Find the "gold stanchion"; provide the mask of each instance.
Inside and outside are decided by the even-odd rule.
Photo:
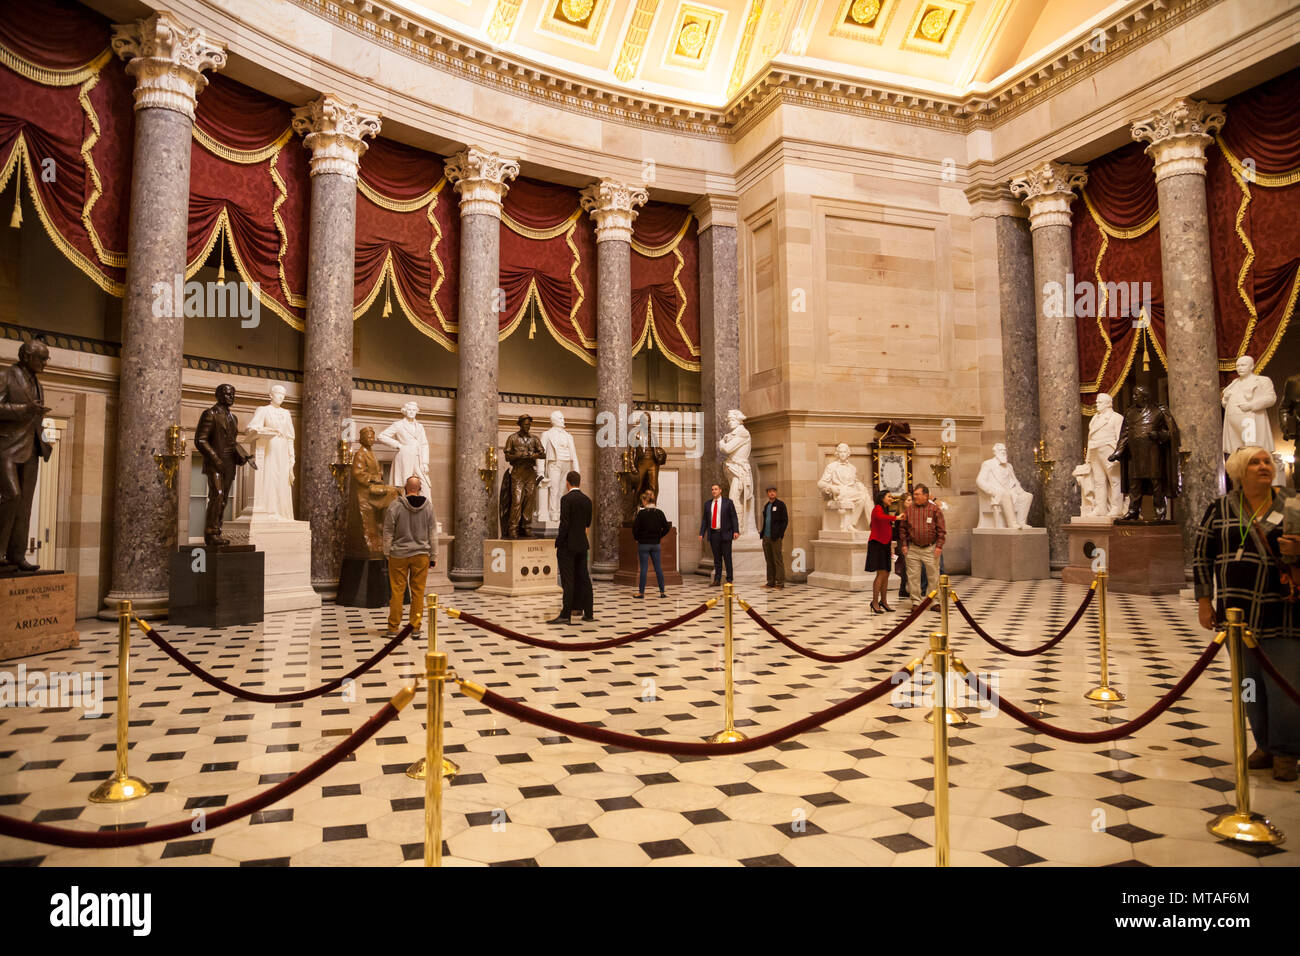
[[[437,637],[437,616],[439,608],[439,601],[437,593],[426,596],[426,616],[429,636],[427,651],[434,652],[438,650]],[[426,773],[426,758],[422,757],[404,771],[408,777],[414,779],[425,779]],[[458,765],[448,759],[442,758],[442,777],[453,778],[459,770]]]
[[[447,672],[447,658],[444,652],[428,652],[426,656],[426,675],[428,682],[427,701],[426,766],[441,766],[443,759],[443,693]],[[426,773],[425,778],[425,832],[424,863],[426,867],[441,867],[442,853],[442,774]]]
[[[151,792],[151,786],[139,779],[129,775],[127,771],[129,715],[129,652],[132,605],[130,601],[118,601],[119,635],[116,716],[116,763],[114,775],[94,789],[88,797],[91,803],[116,803],[127,802],[145,796]]]
[[[1251,811],[1246,751],[1246,721],[1242,688],[1244,674],[1243,659],[1243,614],[1240,608],[1228,608],[1226,634],[1231,660],[1231,686],[1236,784],[1236,809],[1232,812],[1220,815],[1206,825],[1210,833],[1221,839],[1246,843],[1281,844],[1286,836],[1263,815]],[[1226,635],[1220,634],[1216,639],[1221,640]]]
[[[1108,578],[1108,570],[1102,569],[1096,573],[1095,585],[1098,604],[1098,624],[1101,683],[1084,694],[1085,698],[1096,702],[1111,703],[1124,701],[1126,699],[1123,693],[1110,686],[1108,670],[1108,638],[1106,618],[1106,585]]]
[[[724,651],[725,655],[725,721],[723,729],[707,739],[712,743],[726,743],[747,740],[747,736],[734,727],[734,695],[733,662],[734,657],[733,624],[734,586],[730,581],[723,585],[724,594],[725,624]]]
[[[937,594],[940,598],[941,622],[940,629],[946,641],[949,634],[949,603],[951,592],[949,577],[945,574],[940,576],[938,589],[929,595],[933,599]],[[945,716],[946,723],[951,726],[959,726],[968,723],[967,718],[957,710],[946,706],[941,709]],[[933,723],[935,718],[935,709],[932,708],[925,716],[926,722]]]
[[[949,867],[948,742],[946,721],[933,719],[934,735],[934,790],[936,867]],[[934,676],[936,687],[936,709],[946,713],[949,647],[946,631],[941,631],[931,634],[931,653],[934,665]]]

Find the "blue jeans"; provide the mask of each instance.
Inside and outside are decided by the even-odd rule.
[[[661,556],[660,543],[638,543],[637,548],[639,567],[639,593],[643,594],[645,589],[648,563],[652,560],[660,593],[664,592],[664,578],[661,566]]]

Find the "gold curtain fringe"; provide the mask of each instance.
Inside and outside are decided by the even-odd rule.
[[[1123,228],[1114,226],[1104,219],[1090,198],[1087,188],[1085,186],[1080,192],[1089,211],[1102,233],[1116,239],[1133,239],[1138,238],[1148,232],[1158,224],[1159,218],[1158,210],[1146,220],[1135,227]]]
[[[381,208],[391,211],[406,213],[417,211],[434,202],[447,181],[444,176],[429,190],[417,198],[406,200],[401,200],[388,197],[381,193],[365,182],[363,178],[358,175],[357,182],[358,191],[368,200]]]
[[[633,238],[631,244],[633,251],[648,258],[658,258],[675,251],[685,235],[693,218],[693,214],[688,212],[677,234],[668,242],[657,247],[646,246]]]
[[[255,150],[243,150],[221,143],[195,124],[192,128],[193,139],[206,150],[219,158],[241,165],[255,165],[275,157],[279,152],[293,137],[292,128],[288,127],[270,144]]]
[[[82,144],[80,152],[91,181],[91,190],[82,208],[82,221],[94,249],[101,262],[107,265],[125,269],[127,262],[127,253],[108,250],[99,237],[91,216],[91,211],[103,193],[103,185],[93,158],[92,152],[100,137],[101,128],[98,116],[89,99],[89,93],[98,84],[100,73],[96,72],[80,86],[78,99],[90,128]]]
[[[502,221],[511,231],[527,238],[542,241],[556,238],[572,230],[576,225],[582,211],[580,207],[574,210],[572,214],[556,226],[540,229],[536,229],[523,225],[506,213],[503,208],[501,215]]]
[[[1293,185],[1300,181],[1300,167],[1285,172],[1272,174],[1251,170],[1251,180],[1258,185],[1274,188]],[[1233,171],[1244,176],[1244,167],[1240,160],[1226,144],[1221,135],[1215,135],[1216,142]]]
[[[0,63],[28,79],[45,86],[62,87],[77,85],[97,75],[100,69],[112,59],[112,49],[106,47],[102,52],[82,66],[66,70],[60,70],[43,67],[24,58],[0,43]]]

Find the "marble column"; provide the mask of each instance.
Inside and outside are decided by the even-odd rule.
[[[737,231],[737,202],[733,199],[710,195],[701,198],[691,207],[699,226],[699,255],[702,451],[700,474],[702,503],[711,497],[710,485],[722,481],[725,456],[717,447],[721,434],[725,433],[725,416],[730,409],[741,408]],[[712,574],[712,556],[706,544],[696,573]],[[682,525],[692,534],[699,517],[682,514]]]
[[[631,291],[630,263],[632,228],[637,208],[647,202],[648,194],[644,187],[603,180],[582,190],[581,205],[595,219],[597,248],[597,430],[602,416],[613,416],[616,436],[621,429],[616,426],[620,415],[625,421],[634,408],[631,372]],[[593,488],[596,519],[591,565],[592,578],[610,580],[617,569],[623,494],[616,478],[623,449],[614,443],[598,444]]]
[[[122,313],[122,342],[117,420],[117,462],[114,493],[112,585],[99,616],[115,619],[118,600],[131,600],[136,614],[149,618],[165,616],[169,599],[170,561],[178,539],[178,502],[176,488],[167,486],[152,456],[165,451],[167,427],[180,422],[184,322],[182,302],[172,302],[170,290],[184,280],[189,204],[190,152],[196,95],[208,84],[202,71],[222,69],[227,59],[222,48],[207,41],[199,30],[188,30],[170,14],[162,12],[132,23],[114,25],[113,50],[127,61],[126,72],[135,78],[135,117],[126,281]]]
[[[1183,489],[1180,507],[1186,555],[1190,556],[1196,526],[1209,503],[1221,493],[1223,470],[1221,405],[1205,177],[1206,147],[1226,120],[1222,105],[1178,98],[1132,123],[1132,138],[1150,143],[1145,152],[1153,158],[1158,197],[1164,294],[1169,408],[1179,426],[1182,451],[1191,452],[1183,471]]]
[[[461,230],[459,292],[458,375],[455,414],[455,532],[454,553],[449,575],[456,588],[477,588],[483,581],[483,540],[497,533],[495,490],[486,488],[478,472],[486,463],[486,449],[497,447],[499,410],[498,377],[499,316],[507,305],[499,291],[499,234],[502,202],[510,181],[520,173],[518,161],[472,147],[451,157],[445,165],[446,176],[460,196]],[[501,456],[498,467],[507,466]]]
[[[365,139],[379,134],[379,116],[362,112],[358,106],[329,94],[293,111],[293,127],[310,151],[311,201],[309,228],[307,310],[304,346],[300,472],[301,517],[309,522],[312,536],[312,586],[329,597],[336,592],[341,564],[345,522],[343,497],[329,467],[337,459],[340,438],[355,439],[350,420],[352,390],[356,188],[359,161],[367,146]]]
[[[1064,567],[1068,558],[1068,540],[1064,527],[1078,508],[1078,488],[1070,473],[1083,456],[1080,385],[1075,318],[1066,291],[1070,286],[1072,272],[1071,211],[1075,188],[1087,183],[1084,168],[1047,161],[1036,165],[1011,182],[1011,189],[1028,208],[1033,252],[1037,367],[1040,438],[1044,443],[1048,459],[1055,462],[1051,478],[1041,489],[1053,568]]]

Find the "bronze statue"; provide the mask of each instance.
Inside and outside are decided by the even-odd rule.
[[[1283,385],[1283,393],[1280,405],[1280,424],[1283,438],[1300,444],[1300,373],[1286,379]],[[1294,465],[1292,474],[1293,486],[1300,491],[1300,465]]]
[[[502,481],[499,503],[502,538],[527,538],[531,536],[527,527],[529,520],[536,512],[538,486],[545,460],[545,450],[540,439],[530,434],[533,418],[525,414],[518,418],[519,431],[506,439],[505,456],[510,467]]]
[[[1170,411],[1164,406],[1156,404],[1149,386],[1139,385],[1134,390],[1132,404],[1126,409],[1115,451],[1107,460],[1120,462],[1121,492],[1130,496],[1130,506],[1122,521],[1140,521],[1142,500],[1147,493],[1151,494],[1156,523],[1167,521],[1168,499],[1179,495],[1178,454],[1180,446],[1178,427]]]
[[[640,423],[629,432],[629,451],[625,459],[626,477],[620,476],[624,492],[624,523],[632,523],[639,505],[642,493],[649,491],[657,502],[659,495],[659,469],[666,463],[667,455],[665,449],[653,444],[651,419],[648,413],[642,412]]]
[[[216,390],[217,402],[202,413],[195,432],[194,445],[202,454],[204,461],[202,470],[208,481],[208,501],[205,517],[204,540],[208,547],[218,547],[231,544],[221,533],[226,505],[239,466],[248,463],[256,470],[252,457],[237,441],[238,429],[237,419],[230,409],[235,400],[236,390],[231,384],[221,384]]]
[[[18,362],[0,374],[0,544],[4,549],[0,567],[32,572],[39,568],[26,560],[29,525],[40,460],[48,461],[53,447],[42,438],[42,421],[49,408],[43,404],[43,391],[36,376],[44,370],[49,358],[48,346],[39,337],[23,343],[19,349]]]
[[[386,508],[400,494],[397,487],[384,484],[382,469],[372,451],[376,438],[374,429],[368,426],[361,429],[359,437],[361,447],[353,454],[347,495],[344,557],[370,560],[383,560],[382,526]]]

